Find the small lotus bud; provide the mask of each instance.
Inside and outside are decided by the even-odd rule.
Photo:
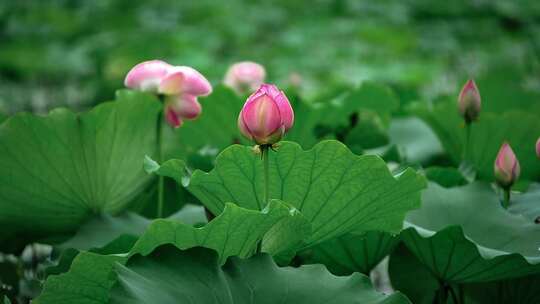
[[[124,83],[126,87],[137,90],[148,92],[157,93],[161,82],[164,77],[168,74],[169,70],[172,66],[165,62],[160,60],[152,60],[150,61],[146,61],[138,64],[129,71],[125,79]]]
[[[496,158],[494,165],[494,170],[496,181],[504,188],[508,188],[519,178],[520,172],[520,165],[518,160],[512,149],[509,144],[505,142],[501,147]]]
[[[192,120],[197,118],[201,112],[202,108],[198,101],[196,96],[188,94],[183,94],[181,95],[174,95],[167,97],[166,102],[165,100],[166,106],[165,114],[167,122],[173,127],[177,128],[182,125],[183,120]]]
[[[235,63],[229,68],[225,76],[224,80],[224,84],[234,90],[240,94],[244,94],[253,92],[263,84],[266,76],[266,72],[263,66],[254,62],[245,61],[243,62]]]
[[[462,89],[459,95],[458,102],[458,108],[461,115],[465,120],[467,124],[471,123],[473,121],[477,120],[481,110],[481,97],[478,88],[473,80],[468,80]]]
[[[540,159],[540,139],[539,137],[536,143],[536,154],[539,159]]]
[[[249,96],[238,118],[238,127],[243,135],[260,145],[273,144],[279,141],[288,130],[292,127],[294,120],[294,112],[285,94],[274,85],[270,84],[263,84],[256,92]]]

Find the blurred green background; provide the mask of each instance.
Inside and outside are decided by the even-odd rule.
[[[434,100],[445,95],[453,95],[466,77],[487,77],[495,88],[503,81],[516,83],[521,89],[538,92],[539,88],[540,22],[540,1],[475,0],[431,1],[426,0],[380,1],[329,0],[301,1],[280,0],[270,1],[229,0],[225,1],[199,0],[193,1],[154,0],[140,1],[116,0],[77,1],[73,0],[16,1],[0,1],[0,112],[11,113],[24,110],[41,113],[59,105],[81,110],[112,98],[115,90],[122,87],[123,77],[132,66],[143,60],[158,58],[177,64],[194,66],[216,84],[220,82],[228,66],[238,60],[255,60],[267,67],[270,81],[283,85],[301,79],[300,93],[309,98],[322,94],[342,85],[355,85],[367,79],[383,82],[393,87],[403,101],[416,100]]]

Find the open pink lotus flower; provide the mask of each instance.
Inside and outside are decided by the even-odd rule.
[[[250,96],[248,98],[238,117],[238,127],[243,135],[261,145],[273,144],[279,141],[288,130],[292,127],[294,120],[294,113],[289,101],[283,92],[278,89],[274,84],[263,84],[259,89]]]
[[[236,91],[237,93],[242,94],[254,92],[256,90],[263,84],[266,76],[266,72],[263,66],[257,63],[249,61],[244,61],[233,64],[228,70],[225,76],[224,80],[224,84],[229,87]]]
[[[465,120],[467,124],[473,121],[477,120],[481,110],[481,97],[478,89],[474,81],[475,80],[468,80],[463,87],[459,95],[458,100],[458,108],[461,115]]]
[[[125,83],[126,87],[137,90],[159,94],[165,96],[165,107],[164,114],[167,121],[172,127],[178,127],[182,124],[183,120],[190,119],[194,119],[201,113],[201,106],[197,100],[197,96],[206,96],[212,92],[212,88],[208,80],[201,74],[193,68],[185,66],[173,66],[161,60],[153,60],[139,63],[129,71],[125,79]]]
[[[520,165],[518,160],[512,149],[506,141],[501,147],[496,158],[494,165],[494,170],[496,181],[503,187],[507,188],[511,186],[518,178],[520,174]]]

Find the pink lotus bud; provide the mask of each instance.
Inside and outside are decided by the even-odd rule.
[[[494,171],[496,180],[502,187],[507,188],[511,186],[518,178],[520,174],[520,164],[513,151],[509,144],[506,141],[501,147],[496,158],[494,165]]]
[[[174,95],[167,97],[166,102],[165,111],[165,115],[168,123],[175,128],[180,126],[184,120],[191,120],[197,118],[201,112],[202,108],[198,101],[196,96],[189,94],[183,94],[181,95]]]
[[[205,77],[193,68],[185,66],[174,66],[169,69],[167,74],[161,81],[159,85],[159,93],[167,95],[184,94],[188,94],[196,96],[206,96],[212,92],[212,87]]]
[[[237,93],[242,94],[249,93],[254,91],[262,85],[264,81],[266,76],[266,72],[263,66],[254,62],[245,61],[233,64],[228,70],[225,76],[224,80],[224,84],[229,87],[236,91]]]
[[[238,118],[238,127],[243,135],[261,145],[266,144],[272,144],[278,142],[287,131],[292,127],[294,120],[294,112],[285,94],[274,85],[270,84],[263,84],[256,92],[249,96]]]
[[[458,108],[460,113],[465,120],[467,124],[473,121],[477,120],[481,110],[481,97],[478,89],[474,81],[475,80],[468,80],[462,89],[459,95],[458,102]]]
[[[153,60],[147,61],[138,64],[129,71],[125,79],[124,83],[126,87],[137,90],[148,92],[157,93],[162,79],[168,74],[169,70],[172,66],[165,62],[160,60]]]
[[[540,137],[539,137],[536,143],[536,154],[539,159],[540,157]]]
[[[177,128],[181,126],[183,122],[179,116],[177,114],[172,108],[173,107],[167,107],[166,106],[164,115],[168,124],[172,127],[175,128]]]

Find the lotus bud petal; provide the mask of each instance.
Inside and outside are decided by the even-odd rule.
[[[473,121],[477,120],[481,110],[481,97],[478,88],[473,80],[468,80],[463,87],[459,95],[458,102],[458,108],[461,115],[465,120],[467,124]]]
[[[208,80],[196,70],[190,67],[184,66],[176,66],[169,68],[168,72],[159,84],[159,93],[167,95],[186,94],[197,96],[206,96],[212,92],[212,88]]]
[[[138,64],[129,71],[124,81],[125,86],[132,89],[148,92],[157,93],[159,87],[162,80],[169,72],[169,70],[172,66],[165,62],[160,60],[153,60],[147,61]]]
[[[540,159],[540,139],[539,137],[536,143],[536,154],[539,159]]]
[[[243,135],[261,145],[266,144],[273,144],[279,141],[282,137],[292,126],[294,122],[294,113],[290,104],[285,94],[274,85],[268,84],[263,84],[256,92],[249,96],[238,118],[238,127]]]
[[[183,94],[181,95],[174,95],[167,98],[167,102],[169,107],[175,112],[177,116],[184,120],[191,120],[197,118],[201,112],[202,108],[198,101],[196,96],[188,94]]]
[[[234,63],[228,70],[225,76],[224,80],[224,84],[229,87],[236,91],[237,93],[242,94],[253,92],[263,84],[266,76],[266,72],[263,66],[257,63],[249,61]]]
[[[168,105],[165,109],[165,114],[164,112],[165,118],[166,120],[171,127],[176,128],[180,127],[182,124],[183,123],[181,119],[173,109],[169,106]]]
[[[518,178],[520,174],[520,165],[518,160],[512,149],[509,144],[505,142],[501,147],[496,158],[494,165],[494,171],[496,180],[503,188],[507,188],[511,186]]]

